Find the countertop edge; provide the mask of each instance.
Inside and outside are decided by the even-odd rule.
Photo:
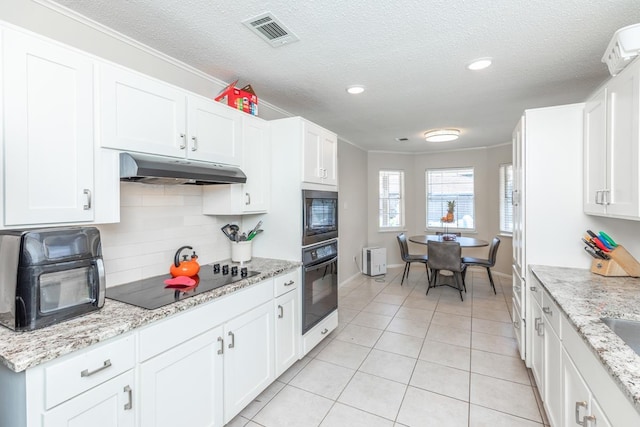
[[[636,354],[621,338],[602,322],[601,317],[610,317],[623,318],[631,320],[640,320],[640,311],[631,313],[627,312],[611,311],[609,306],[601,304],[599,310],[588,314],[578,314],[567,308],[571,304],[554,287],[549,285],[549,280],[546,280],[545,274],[551,274],[551,270],[576,272],[582,274],[589,273],[590,282],[594,282],[596,286],[609,286],[615,278],[609,278],[596,275],[585,269],[554,267],[539,265],[530,265],[531,272],[548,293],[567,318],[569,322],[589,349],[636,410],[640,414],[640,355]],[[544,269],[549,269],[549,272],[540,272]],[[576,280],[576,284],[584,283]],[[635,365],[636,369],[630,369]],[[631,280],[627,278],[623,280]]]
[[[124,334],[165,318],[230,294],[268,279],[288,272],[300,267],[302,263],[297,261],[254,258],[255,264],[251,267],[261,270],[260,274],[174,303],[154,310],[148,310],[106,298],[105,306],[101,309],[45,328],[24,332],[17,332],[0,326],[0,364],[17,373],[73,352]],[[227,260],[228,264],[234,264]],[[260,267],[255,267],[259,263]]]

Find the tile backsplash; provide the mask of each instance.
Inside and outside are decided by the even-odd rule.
[[[157,275],[167,274],[177,249],[186,245],[192,246],[199,258],[199,263],[204,264],[230,258],[230,242],[219,228],[228,223],[240,223],[240,216],[214,216],[202,214],[202,190],[200,186],[181,185],[169,186],[134,183],[120,183],[121,217],[119,223],[99,225],[108,286],[113,286]]]

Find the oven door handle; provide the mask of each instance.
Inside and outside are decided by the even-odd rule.
[[[337,260],[337,256],[319,264],[315,264],[304,268],[305,273],[311,271],[316,270],[329,265],[336,262]]]

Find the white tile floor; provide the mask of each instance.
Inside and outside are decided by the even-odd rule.
[[[471,269],[467,275],[467,292],[463,303],[456,290],[446,287],[432,288],[426,296],[426,273],[416,264],[411,270],[409,281],[400,286],[401,268],[390,269],[384,278],[359,277],[340,287],[339,327],[305,357],[286,372],[227,426],[304,427],[450,426],[479,427],[540,427],[547,425],[531,375],[519,357],[510,317],[511,280],[495,275],[497,295],[493,294],[484,269]]]

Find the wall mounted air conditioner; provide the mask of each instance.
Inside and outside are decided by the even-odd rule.
[[[376,276],[386,274],[386,248],[374,247],[363,248],[362,255],[362,262],[363,274],[371,276]]]
[[[602,59],[603,63],[607,64],[609,71],[612,76],[616,75],[630,63],[640,52],[640,24],[634,24],[620,29],[614,33],[614,35],[608,46]]]

